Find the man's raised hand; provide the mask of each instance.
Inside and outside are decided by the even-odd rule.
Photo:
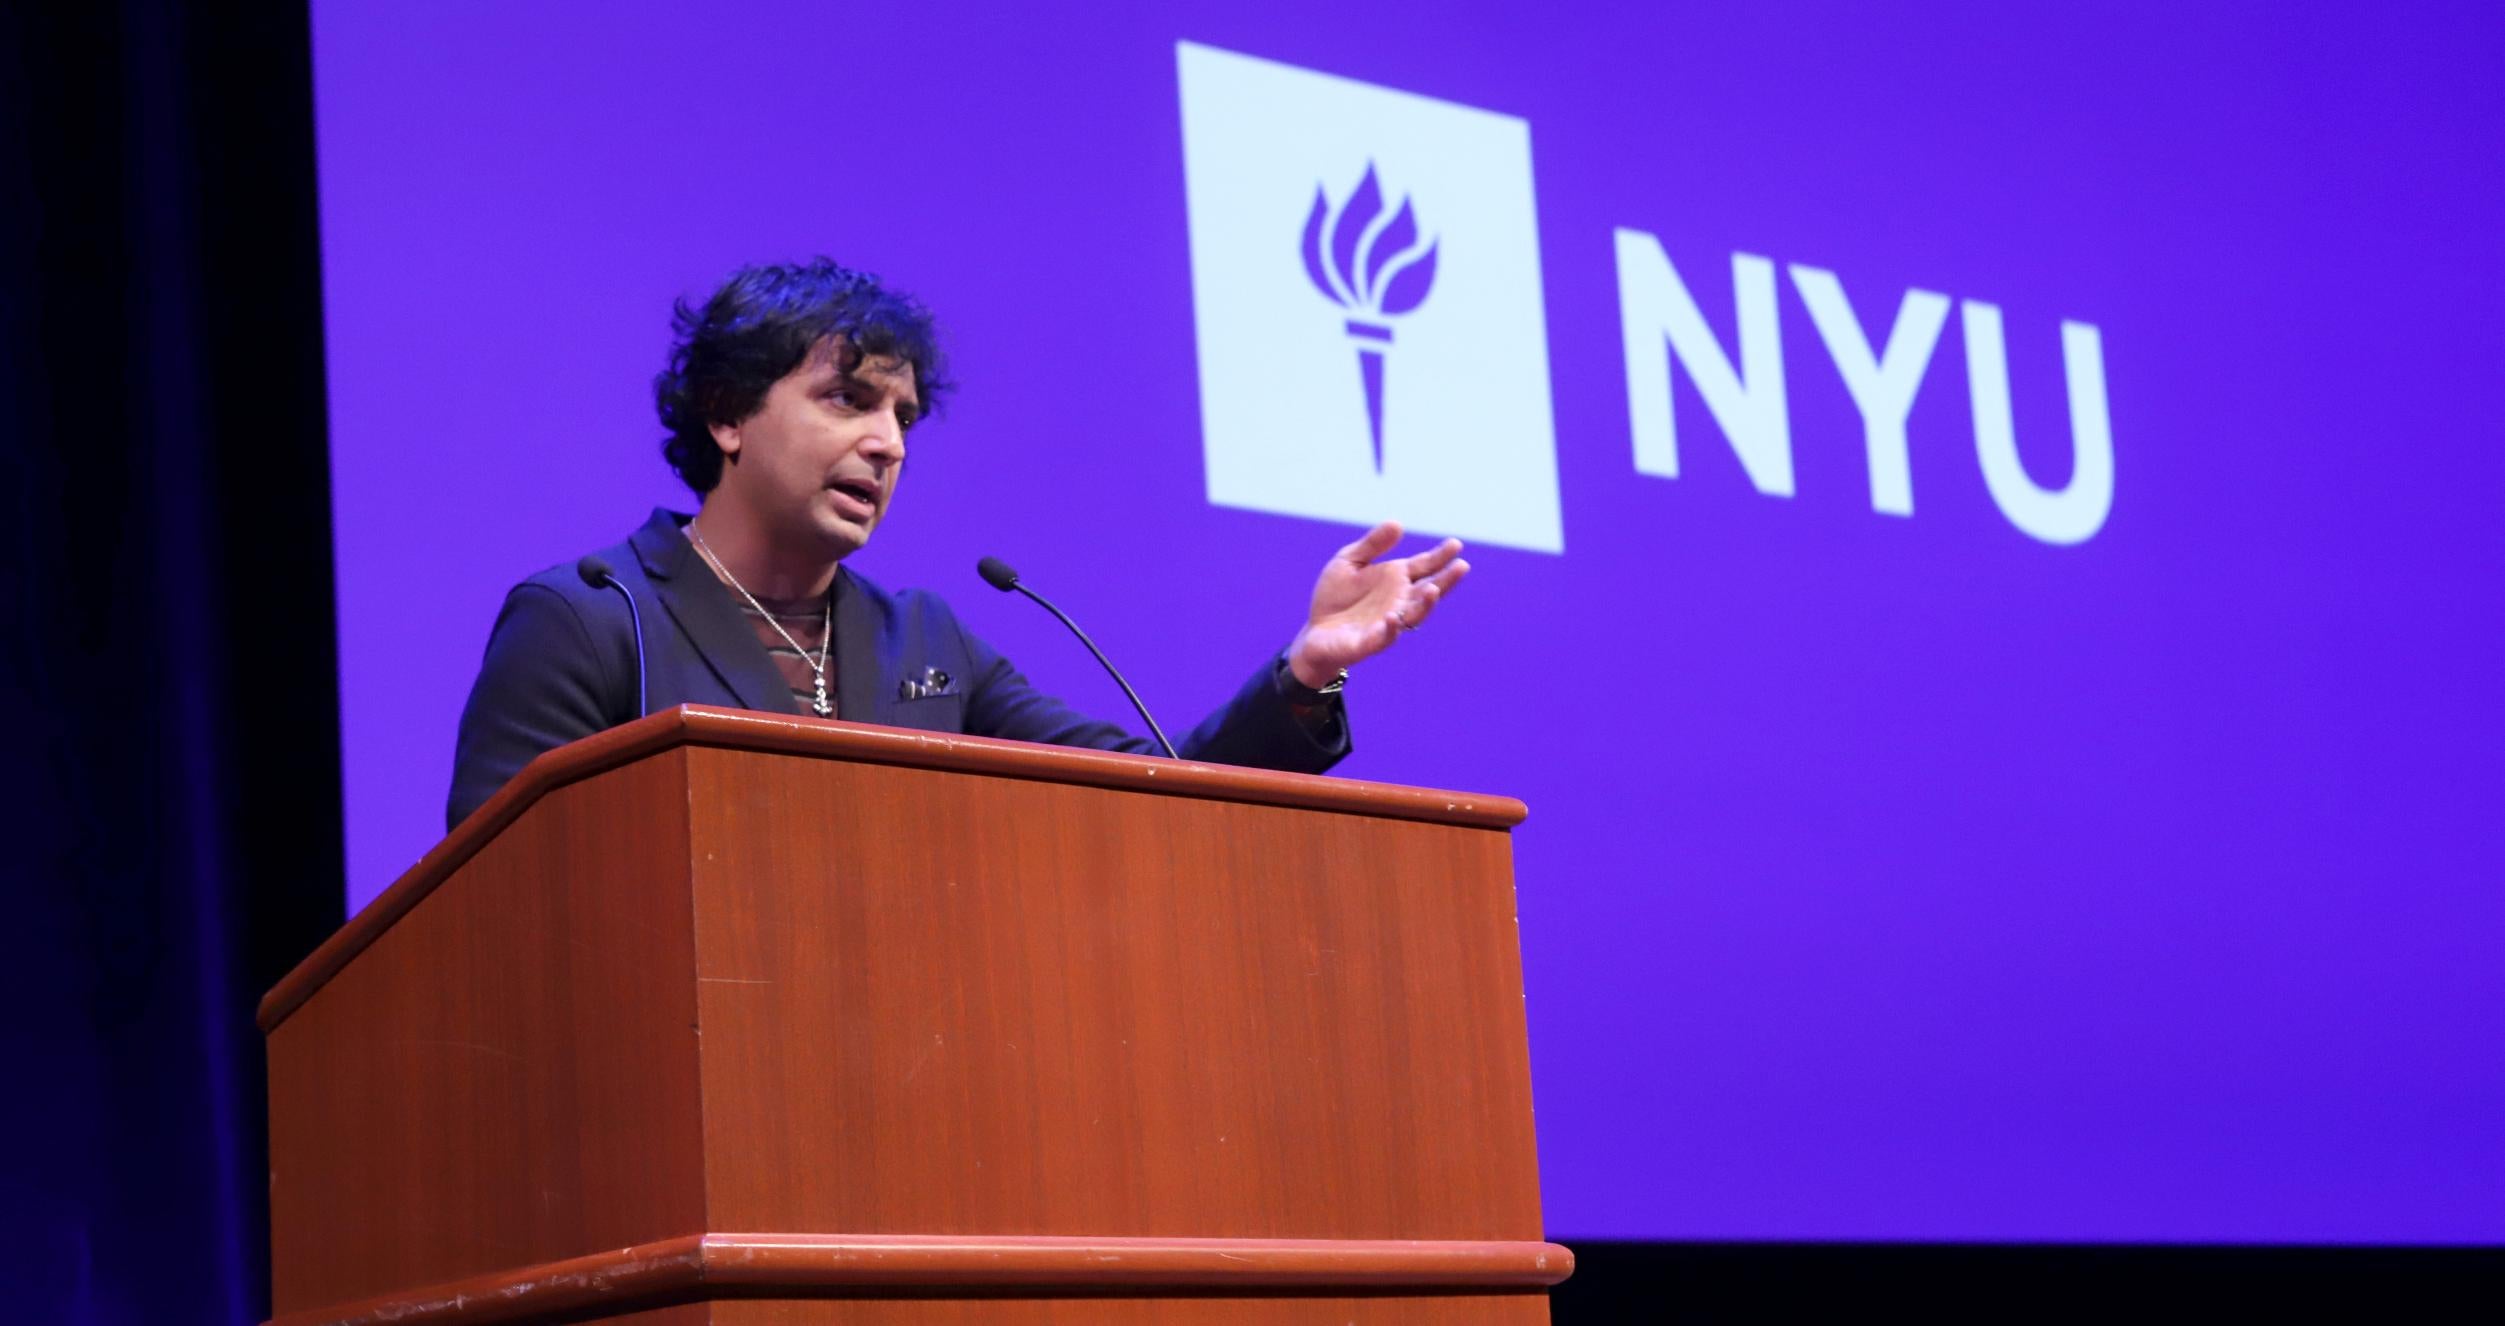
[[[1430,550],[1408,557],[1380,560],[1403,536],[1400,524],[1387,520],[1333,554],[1317,580],[1307,621],[1287,653],[1290,666],[1300,683],[1318,688],[1335,678],[1338,672],[1388,649],[1403,633],[1418,629],[1469,572],[1469,564],[1460,558],[1463,545],[1458,539],[1447,539]]]

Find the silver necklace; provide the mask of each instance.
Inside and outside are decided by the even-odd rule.
[[[829,591],[821,650],[814,658],[737,579],[714,553],[691,522],[686,528],[691,541],[705,559],[793,649],[812,669],[815,681],[815,695],[811,707],[819,717],[831,716],[834,710],[827,689],[826,664],[831,652],[831,629],[832,595]]]

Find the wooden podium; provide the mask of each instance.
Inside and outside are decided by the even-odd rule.
[[[276,1322],[1309,1323],[1540,1322],[1572,1256],[1542,1237],[1508,831],[1526,812],[1511,800],[686,706],[545,754],[269,994],[259,1016],[268,1039]]]

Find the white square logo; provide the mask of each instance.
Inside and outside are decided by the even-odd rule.
[[[1524,120],[1186,42],[1177,47],[1208,500],[1217,505],[1363,524],[1388,516],[1423,531],[1537,551],[1563,552],[1528,127]]]

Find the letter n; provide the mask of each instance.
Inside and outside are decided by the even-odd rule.
[[[1640,473],[1673,478],[1679,474],[1669,359],[1683,364],[1757,490],[1770,496],[1792,497],[1794,484],[1773,264],[1766,258],[1735,252],[1732,263],[1738,330],[1739,366],[1735,369],[1654,235],[1618,228],[1615,243],[1624,350],[1636,468]]]

